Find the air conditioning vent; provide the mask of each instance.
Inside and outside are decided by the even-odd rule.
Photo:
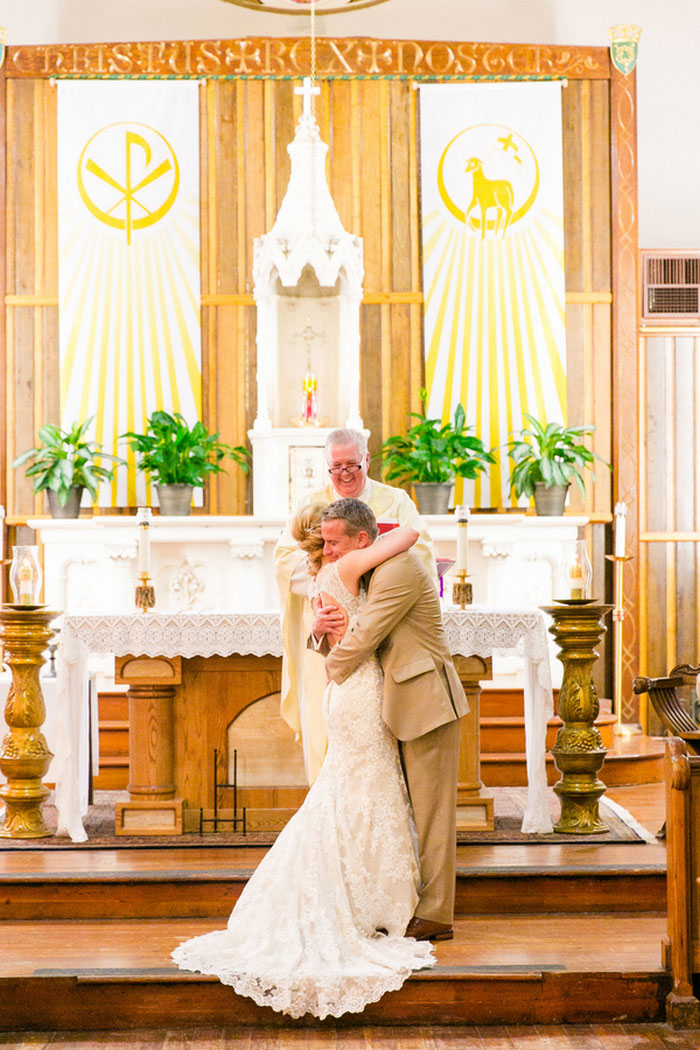
[[[642,314],[644,322],[700,324],[700,252],[684,253],[643,252],[643,295]]]

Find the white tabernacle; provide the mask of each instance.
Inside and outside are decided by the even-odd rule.
[[[194,657],[231,654],[282,655],[281,633],[278,614],[270,612],[244,613],[195,613],[64,616],[58,661],[57,720],[58,734],[54,767],[56,774],[56,800],[59,816],[59,834],[68,834],[76,842],[87,838],[81,821],[86,809],[81,806],[76,756],[79,747],[86,664],[91,655],[102,654]],[[552,716],[552,694],[545,619],[543,614],[533,609],[501,610],[473,606],[465,611],[445,604],[444,619],[452,654],[490,656],[501,650],[520,651],[526,671],[524,684],[528,781],[528,800],[522,827],[525,832],[550,832],[552,827],[547,798],[545,742],[547,720]]]

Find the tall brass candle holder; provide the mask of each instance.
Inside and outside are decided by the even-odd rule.
[[[142,612],[146,612],[155,606],[155,593],[150,574],[150,531],[152,520],[152,512],[150,508],[143,507],[137,510],[136,520],[138,528],[138,556],[139,582],[135,591],[135,605]]]
[[[457,563],[456,579],[453,585],[453,603],[463,609],[468,605],[472,605],[472,583],[467,581],[469,575],[467,570],[468,558],[468,533],[469,511],[468,507],[461,505],[454,508],[457,521],[457,535],[456,539]]]
[[[552,751],[555,763],[563,776],[553,787],[561,802],[560,817],[554,827],[555,831],[576,834],[591,834],[608,830],[606,824],[599,818],[599,800],[607,788],[597,777],[607,753],[599,731],[594,724],[599,712],[599,701],[590,670],[599,655],[594,649],[607,629],[601,620],[614,606],[595,603],[594,599],[581,598],[564,600],[543,609],[554,621],[549,629],[560,649],[558,656],[564,667],[563,679],[559,694],[559,714],[564,724],[559,730]]]
[[[5,605],[0,608],[0,641],[3,645],[5,662],[10,668],[12,679],[5,707],[5,720],[9,728],[0,748],[0,769],[8,781],[0,787],[0,795],[6,806],[5,817],[0,829],[0,837],[22,839],[47,837],[53,834],[45,824],[42,809],[50,790],[42,782],[53,756],[41,731],[46,714],[39,676],[40,669],[45,661],[44,654],[54,632],[50,625],[58,614],[42,606]]]

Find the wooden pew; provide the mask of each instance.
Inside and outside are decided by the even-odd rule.
[[[700,983],[700,830],[700,757],[687,742],[675,736],[667,741],[665,762],[667,847],[667,877],[668,919],[664,961],[672,976],[672,989],[666,999],[666,1020],[677,1027],[700,1027],[700,1002],[696,996]]]
[[[637,694],[648,693],[655,711],[671,736],[677,736],[689,743],[693,749],[700,750],[700,727],[691,716],[678,691],[682,686],[695,685],[700,671],[700,666],[695,667],[687,664],[682,664],[673,668],[668,677],[653,679],[642,677],[634,678],[633,691]]]

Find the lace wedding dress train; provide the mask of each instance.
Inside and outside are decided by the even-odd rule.
[[[310,1013],[319,1018],[360,1011],[389,991],[400,987],[413,970],[434,965],[431,944],[402,936],[418,899],[419,874],[415,854],[410,813],[396,742],[381,718],[382,674],[378,659],[372,654],[340,685],[330,684],[323,701],[329,744],[324,764],[301,809],[291,819],[248,882],[229,919],[227,929],[197,937],[180,945],[171,955],[180,968],[213,975],[259,1004],[298,1017]],[[331,594],[345,607],[351,620],[364,600],[351,595],[344,586],[333,563],[319,572],[315,590]]]

